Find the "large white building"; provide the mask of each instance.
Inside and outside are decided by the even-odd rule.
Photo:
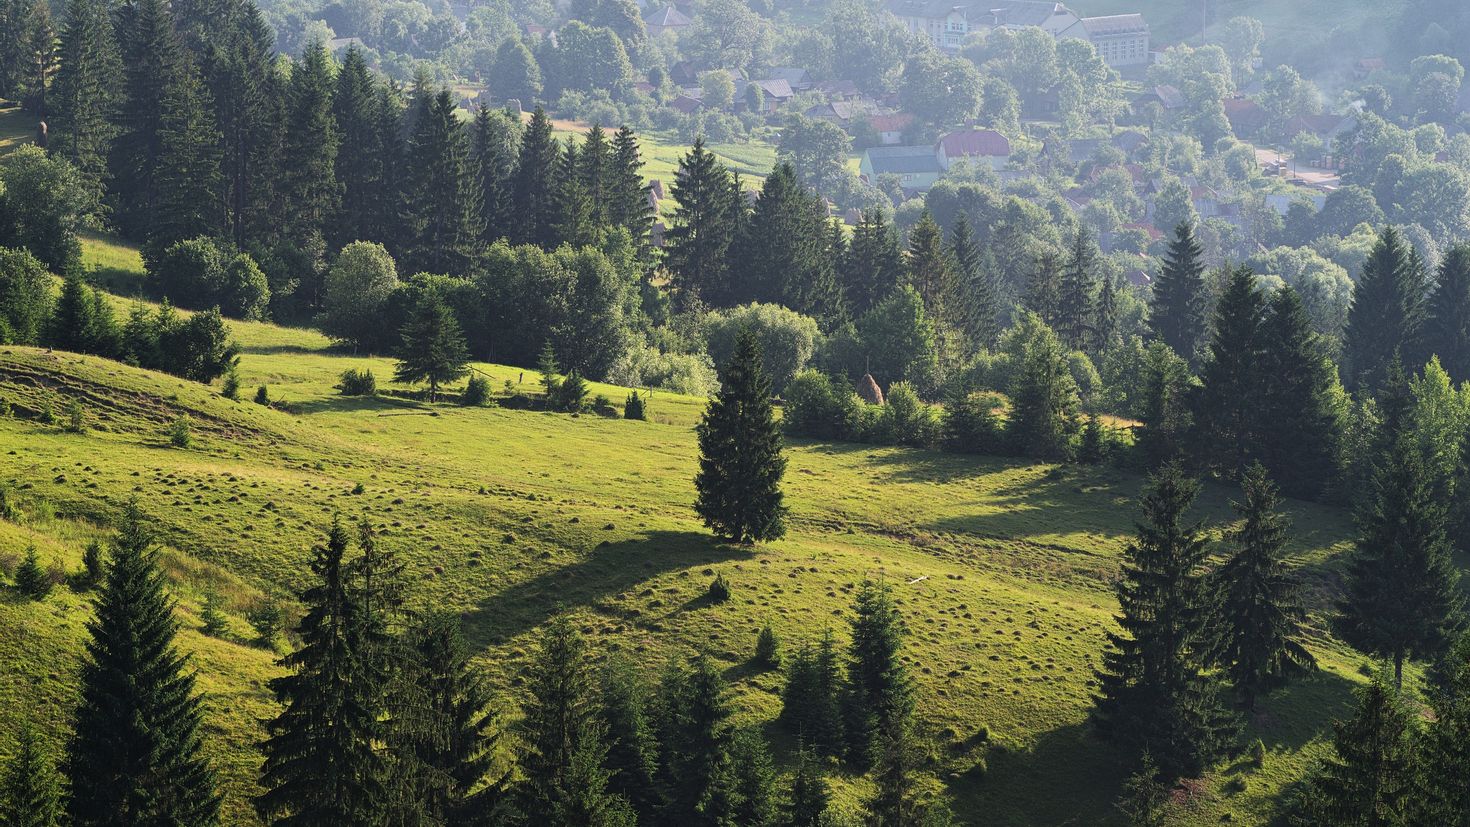
[[[951,0],[887,0],[886,7],[910,32],[926,34],[940,49],[957,50],[971,32],[1003,28],[1038,27],[1058,38],[1071,37],[1089,40],[1109,66],[1145,65],[1149,60],[1149,29],[1141,14],[1130,14],[1085,18],[1079,16],[1063,3],[1050,0],[985,0],[958,4]]]

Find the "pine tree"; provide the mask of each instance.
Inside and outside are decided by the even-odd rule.
[[[212,825],[218,823],[220,802],[213,770],[204,756],[201,736],[202,712],[190,664],[173,643],[178,627],[152,540],[135,502],[125,508],[94,617],[88,624],[89,638],[80,677],[80,699],[73,715],[72,735],[67,747],[65,772],[72,790],[86,793],[68,798],[69,819],[77,827],[125,824],[141,827],[167,827],[171,825]]]
[[[906,827],[920,824],[923,814],[917,797],[920,754],[907,721],[895,720],[876,733],[873,758],[876,789],[872,797],[866,802],[867,824],[871,827]]]
[[[224,198],[230,237],[241,248],[269,250],[279,233],[275,187],[280,177],[283,109],[282,79],[275,60],[275,35],[257,6],[248,0],[232,0],[225,4],[228,17],[221,43],[208,52],[204,68],[221,138],[221,164]]]
[[[911,681],[900,658],[902,639],[906,631],[886,582],[865,579],[859,586],[854,602],[855,615],[853,619],[844,705],[844,721],[849,759],[857,766],[866,767],[876,761],[883,752],[883,739],[908,726],[915,702]]]
[[[605,764],[611,775],[608,786],[610,791],[627,799],[641,822],[651,823],[660,803],[656,781],[658,769],[658,747],[646,702],[648,690],[641,679],[636,665],[625,657],[615,655],[610,657],[603,671],[601,683],[602,715],[609,746]]]
[[[557,189],[555,202],[556,220],[554,230],[556,245],[568,244],[574,247],[587,246],[596,242],[599,230],[594,202],[579,173],[581,155],[573,138],[568,138],[565,148],[558,161]]]
[[[1080,350],[1096,337],[1096,247],[1083,231],[1079,230],[1061,276],[1056,331],[1070,350]]]
[[[727,255],[735,238],[736,230],[729,214],[730,174],[704,146],[702,139],[697,138],[692,148],[681,160],[670,191],[677,205],[670,227],[666,233],[665,260],[677,289],[683,294],[686,306],[693,299],[699,299],[717,306],[729,306],[730,287],[726,282]]]
[[[768,746],[758,730],[746,728],[735,731],[731,740],[729,750],[729,777],[728,781],[731,810],[727,823],[753,827],[775,827],[777,823],[778,805],[775,792],[775,771]]]
[[[909,283],[917,290],[924,303],[925,309],[930,318],[940,321],[947,320],[949,311],[948,300],[952,291],[953,277],[943,245],[943,233],[929,212],[925,210],[909,234],[909,240],[905,264]]]
[[[644,183],[642,171],[644,164],[636,135],[630,127],[622,126],[612,138],[612,152],[605,209],[605,219],[609,224],[625,228],[635,243],[641,247],[647,245],[654,218],[654,209],[650,196],[649,185]]]
[[[266,724],[268,736],[262,747],[265,759],[260,782],[265,791],[255,799],[256,810],[268,825],[329,824],[357,827],[372,825],[385,800],[383,759],[375,744],[382,731],[380,701],[362,679],[365,656],[361,643],[362,607],[352,589],[346,557],[350,541],[346,527],[335,519],[325,544],[314,548],[310,567],[315,580],[299,597],[307,610],[295,629],[301,645],[279,662],[289,673],[271,680],[269,686],[283,710]]]
[[[435,294],[426,294],[420,300],[401,330],[401,344],[397,354],[394,381],[412,383],[428,381],[429,385],[429,401],[436,401],[440,385],[460,378],[466,374],[469,354],[460,325],[452,310]]]
[[[1154,339],[1165,343],[1192,365],[1196,363],[1207,331],[1208,312],[1204,280],[1203,247],[1196,238],[1191,224],[1181,223],[1175,229],[1175,237],[1170,242],[1158,281],[1153,286],[1153,295],[1150,307],[1149,326]]]
[[[899,287],[904,278],[903,259],[896,235],[880,207],[863,211],[860,221],[853,229],[846,253],[838,266],[839,280],[843,287],[849,312],[860,318]]]
[[[1412,248],[1394,226],[1384,227],[1368,257],[1355,287],[1344,334],[1344,360],[1350,388],[1375,395],[1388,380],[1391,363],[1418,352],[1417,344],[1423,321],[1423,276]]]
[[[88,589],[94,588],[101,583],[105,574],[102,556],[102,544],[96,540],[90,541],[84,550],[82,561],[82,583]]]
[[[1465,782],[1470,776],[1470,636],[1462,636],[1440,666],[1440,685],[1429,693],[1435,719],[1419,741],[1417,760],[1421,785],[1411,801],[1412,823],[1464,827],[1470,823],[1470,786]]]
[[[1284,548],[1290,522],[1280,511],[1281,500],[1264,467],[1257,463],[1247,468],[1241,479],[1242,501],[1231,504],[1243,522],[1228,537],[1232,555],[1214,576],[1222,602],[1220,616],[1222,636],[1219,658],[1248,711],[1254,711],[1257,699],[1296,672],[1315,668],[1315,660],[1300,642],[1306,614],[1298,598],[1300,584],[1285,565]]]
[[[791,658],[787,668],[787,679],[782,694],[782,709],[778,720],[818,755],[824,757],[840,755],[845,743],[843,728],[843,691],[837,646],[831,630],[827,628],[816,647],[806,642]]]
[[[829,249],[827,207],[820,197],[801,186],[790,163],[778,163],[763,183],[750,215],[729,255],[744,266],[727,268],[730,292],[723,296],[725,302],[737,304],[755,301],[782,304],[801,313],[829,322],[842,318],[844,310]]]
[[[1263,424],[1258,412],[1263,390],[1259,386],[1262,379],[1267,379],[1259,365],[1265,356],[1262,330],[1266,315],[1266,299],[1255,283],[1255,275],[1247,268],[1232,269],[1230,280],[1215,309],[1212,326],[1213,334],[1200,373],[1200,384],[1192,406],[1201,463],[1234,476],[1259,453],[1258,430]]]
[[[229,629],[229,623],[222,610],[223,604],[219,592],[213,588],[208,588],[205,593],[200,611],[201,633],[207,636],[219,638],[225,636]]]
[[[1169,788],[1158,779],[1159,770],[1150,753],[1145,751],[1140,762],[1139,769],[1125,780],[1122,793],[1115,806],[1126,817],[1129,827],[1164,827],[1165,808],[1169,800]]]
[[[802,742],[798,742],[791,783],[786,809],[785,827],[820,827],[830,804],[830,791],[821,770],[816,757]]]
[[[1187,512],[1198,493],[1199,484],[1186,478],[1176,464],[1167,465],[1153,476],[1142,502],[1144,520],[1136,525],[1136,537],[1125,550],[1125,562],[1118,590],[1121,613],[1117,618],[1121,630],[1107,632],[1108,646],[1096,675],[1101,685],[1092,714],[1093,723],[1109,737],[1151,752],[1165,777],[1194,776],[1225,750],[1236,724],[1225,708],[1212,678],[1205,672],[1203,660],[1211,644],[1206,626],[1211,608],[1200,568],[1205,558],[1205,541],[1199,525],[1185,522]]]
[[[284,248],[300,281],[295,294],[297,303],[304,309],[315,310],[321,305],[328,221],[338,215],[343,191],[335,173],[340,138],[332,113],[333,89],[331,58],[322,42],[313,42],[304,48],[300,62],[293,66],[285,95],[285,126],[282,153],[289,162],[282,165],[279,194],[284,208],[279,218],[283,227]]]
[[[559,150],[557,142],[552,137],[551,124],[544,111],[538,106],[522,135],[513,190],[513,200],[517,222],[517,230],[512,237],[519,243],[533,244],[546,248],[555,246],[558,219],[556,199]]]
[[[119,133],[110,154],[112,215],[125,235],[135,239],[145,239],[150,229],[157,195],[156,177],[160,170],[163,148],[164,97],[184,57],[166,4],[161,0],[137,0],[119,7],[116,28],[123,69],[123,97],[117,109]]]
[[[1375,675],[1369,683],[1357,691],[1358,705],[1351,718],[1334,724],[1334,753],[1309,781],[1303,799],[1307,823],[1351,827],[1384,827],[1407,824],[1406,816],[1414,800],[1413,720],[1401,697],[1380,675]]]
[[[48,596],[52,589],[53,585],[45,571],[40,565],[35,545],[28,545],[21,562],[17,567],[15,575],[16,585],[21,594],[34,601],[39,601]]]
[[[1047,253],[1039,256],[1029,275],[1022,302],[1024,309],[1037,315],[1043,323],[1050,327],[1056,326],[1060,317],[1061,285],[1061,275],[1058,261],[1054,255]]]
[[[50,94],[50,149],[70,162],[76,168],[87,191],[86,212],[100,218],[104,212],[102,200],[108,179],[108,159],[118,132],[115,122],[120,92],[119,81],[123,74],[108,2],[104,0],[67,0],[65,25],[60,40],[60,67]]]
[[[584,137],[574,173],[590,202],[594,224],[600,228],[608,223],[606,209],[611,193],[612,159],[612,149],[600,124],[594,123]]]
[[[994,346],[998,331],[999,299],[993,277],[994,263],[975,240],[968,215],[961,211],[951,229],[948,249],[957,284],[960,307],[957,316],[961,328],[974,348],[989,348]]]
[[[470,146],[464,127],[456,113],[457,108],[448,90],[440,90],[418,116],[408,150],[407,187],[402,204],[403,240],[400,254],[405,271],[457,275],[466,273],[475,254],[482,232],[475,181],[471,176]]]
[[[333,218],[330,248],[335,251],[357,240],[386,239],[377,219],[391,208],[396,195],[388,190],[382,131],[380,125],[382,98],[361,50],[355,44],[348,46],[337,74],[332,103],[333,123],[342,147],[348,148],[336,154],[334,176],[341,186],[340,208]]]
[[[1346,594],[1338,607],[1342,613],[1341,634],[1355,648],[1393,660],[1395,685],[1402,686],[1402,664],[1411,657],[1432,659],[1442,652],[1460,623],[1462,600],[1457,588],[1458,573],[1450,561],[1447,509],[1409,423],[1406,382],[1401,369],[1390,365],[1390,375],[1383,390],[1385,418],[1367,492],[1357,507],[1356,519],[1359,529],[1356,552],[1350,564]]]
[[[1436,287],[1428,303],[1428,312],[1424,329],[1424,361],[1437,354],[1443,367],[1455,382],[1470,380],[1470,245],[1460,244],[1446,252],[1438,269]]]
[[[1118,344],[1120,336],[1119,299],[1118,293],[1119,287],[1118,278],[1106,273],[1102,276],[1096,313],[1096,334],[1094,338],[1092,353],[1095,357],[1101,357],[1107,354]]]
[[[511,236],[515,222],[513,191],[519,140],[517,129],[518,124],[503,112],[494,112],[482,105],[476,114],[472,152],[478,177],[484,242],[488,244]]]
[[[662,814],[666,823],[705,827],[714,827],[729,817],[732,801],[725,776],[728,771],[730,733],[728,719],[731,713],[726,695],[725,682],[708,658],[701,654],[694,657],[687,668],[671,662],[660,684],[659,718],[660,770],[668,801]]]
[[[772,412],[770,379],[764,369],[755,336],[746,331],[739,338],[734,355],[721,372],[721,389],[711,402],[696,430],[701,451],[700,469],[694,481],[698,494],[695,507],[705,524],[720,537],[732,542],[747,544],[778,539],[784,535],[785,508],[780,485],[786,467],[780,430]]]
[[[1256,365],[1259,374],[1254,402],[1259,423],[1257,445],[1261,462],[1289,496],[1317,498],[1333,483],[1342,428],[1339,410],[1342,395],[1335,370],[1320,336],[1315,332],[1296,291],[1288,286],[1278,290],[1272,297],[1261,330],[1261,356]]]
[[[201,236],[223,235],[225,222],[219,149],[221,138],[211,113],[212,102],[188,54],[184,52],[165,90],[159,127],[161,133],[159,163],[155,176],[156,195],[153,206],[148,249],[157,253],[176,242]]]
[[[1076,384],[1070,372],[1068,355],[1056,335],[1033,314],[1020,323],[1030,327],[1022,352],[1022,357],[1011,393],[1011,409],[1008,416],[1006,435],[1013,451],[1023,456],[1052,460],[1064,460],[1071,457],[1074,439],[1079,429],[1078,410],[1080,403]]]
[[[59,783],[54,765],[33,726],[27,722],[18,727],[15,750],[0,780],[0,821],[10,827],[59,827],[61,811]]]
[[[43,118],[48,115],[47,91],[56,68],[57,52],[57,38],[51,19],[50,3],[45,0],[32,0],[24,13],[24,29],[20,43],[23,51],[15,96],[20,98],[23,108]]]

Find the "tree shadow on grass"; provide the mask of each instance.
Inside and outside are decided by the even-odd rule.
[[[364,396],[350,396],[335,395],[291,403],[292,412],[301,414],[377,412],[382,415],[403,414],[430,414],[436,412],[435,408],[423,402],[382,395]]]
[[[1350,715],[1355,702],[1353,692],[1357,684],[1338,673],[1324,670],[1301,677],[1270,695],[1258,704],[1258,710],[1248,721],[1241,739],[1248,744],[1259,738],[1270,751],[1299,750],[1315,738],[1331,731],[1331,724]]]
[[[708,534],[690,531],[652,531],[639,538],[597,545],[579,559],[514,584],[486,599],[464,617],[467,638],[476,647],[500,644],[545,622],[565,608],[590,605],[614,597],[664,573],[738,559],[747,559],[755,552],[749,547],[723,543]]]
[[[958,812],[984,814],[982,823],[1000,825],[1066,825],[1076,827],[1124,823],[1112,804],[1131,768],[1126,752],[1094,736],[1086,724],[1078,723],[1042,733],[1031,746],[1023,749],[992,749],[987,756],[988,768],[983,777],[971,772],[950,784]]]

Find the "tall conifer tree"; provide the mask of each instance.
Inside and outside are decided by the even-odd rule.
[[[1428,316],[1425,323],[1424,338],[1425,362],[1431,356],[1437,355],[1442,365],[1455,382],[1470,381],[1470,245],[1459,244],[1449,250],[1442,259],[1437,272],[1437,284],[1428,304]]]
[[[337,75],[332,102],[332,112],[336,131],[345,150],[338,152],[335,161],[335,176],[342,188],[340,208],[333,219],[330,246],[333,251],[358,240],[384,240],[383,228],[378,225],[378,219],[388,208],[383,202],[393,202],[395,194],[388,191],[379,108],[383,101],[361,50],[355,44],[348,47]]]
[[[230,0],[228,21],[220,43],[212,48],[205,66],[205,76],[213,101],[221,142],[221,165],[225,203],[231,239],[242,248],[267,250],[279,233],[275,187],[281,173],[282,80],[275,61],[274,34],[256,5],[248,0]]]
[[[779,539],[785,532],[784,518],[786,511],[780,485],[786,467],[780,430],[775,420],[771,403],[771,381],[763,366],[757,340],[748,331],[739,337],[734,355],[721,371],[721,388],[696,428],[701,454],[699,471],[695,479],[697,494],[695,508],[707,526],[724,539],[740,544]]]
[[[887,582],[863,580],[855,596],[844,714],[849,758],[858,766],[866,767],[879,760],[884,750],[884,740],[897,732],[907,732],[915,703],[911,680],[900,658],[902,639],[906,631]]]
[[[67,0],[65,25],[60,40],[60,66],[51,93],[50,148],[76,166],[87,191],[87,211],[100,218],[103,213],[103,194],[109,177],[108,160],[118,130],[115,124],[123,70],[117,48],[109,5],[105,0]]]
[[[335,171],[339,148],[339,136],[332,112],[333,92],[331,58],[322,42],[312,42],[304,48],[301,60],[293,66],[286,92],[282,177],[279,186],[283,209],[281,217],[284,237],[281,256],[300,280],[294,299],[302,309],[317,309],[321,304],[326,250],[326,232],[329,220],[338,214],[342,192]]]
[[[178,70],[182,53],[167,6],[162,0],[136,0],[120,7],[117,16],[117,33],[123,68],[123,97],[118,109],[120,134],[113,143],[110,164],[112,183],[113,216],[123,233],[135,239],[145,239],[150,228],[157,197],[157,182],[163,151],[163,124],[166,93]]]
[[[0,821],[10,827],[59,827],[61,809],[59,784],[55,767],[34,727],[27,722],[18,727],[14,752],[0,779]]]
[[[80,694],[64,767],[71,791],[67,810],[75,827],[211,825],[218,823],[220,801],[212,768],[204,756],[201,737],[202,709],[188,660],[178,652],[174,640],[178,626],[152,541],[136,503],[129,503],[124,512],[94,616],[88,625],[89,637],[80,678]]]
[[[1265,377],[1259,366],[1264,354],[1262,330],[1266,314],[1266,299],[1255,283],[1255,275],[1247,268],[1235,268],[1215,309],[1212,327],[1213,333],[1200,373],[1200,386],[1193,405],[1197,449],[1202,465],[1233,475],[1243,468],[1259,451],[1257,440],[1259,426],[1260,382]]]
[[[489,244],[512,236],[515,223],[513,190],[519,144],[518,125],[505,112],[493,111],[482,105],[476,114],[472,143],[474,165],[478,178],[484,243]]]
[[[693,298],[719,307],[731,304],[732,291],[726,280],[727,255],[737,233],[730,212],[730,174],[704,146],[702,138],[697,138],[691,150],[682,158],[670,191],[677,204],[671,225],[666,234],[666,263],[687,306]]]
[[[1394,226],[1384,228],[1364,264],[1362,272],[1355,285],[1344,336],[1344,360],[1350,388],[1375,395],[1388,380],[1392,363],[1417,353],[1424,311],[1423,276],[1412,248]]]
[[[654,210],[650,197],[649,185],[644,183],[642,171],[644,164],[636,135],[630,127],[624,125],[613,136],[605,217],[610,224],[626,228],[634,242],[641,247],[647,243],[654,217]]]
[[[404,233],[401,255],[405,271],[455,275],[465,275],[473,259],[481,237],[477,187],[471,172],[470,147],[465,128],[457,116],[455,103],[448,90],[442,90],[433,96],[417,119],[408,150],[407,183],[402,212]]]
[[[601,681],[601,710],[609,746],[605,767],[610,771],[609,790],[626,798],[632,805],[641,822],[652,823],[660,801],[657,785],[658,747],[653,729],[653,722],[646,701],[648,690],[634,662],[624,656],[613,654],[604,668]]]
[[[1352,827],[1386,827],[1409,824],[1407,817],[1416,796],[1414,788],[1413,718],[1399,694],[1378,674],[1369,683],[1357,691],[1358,703],[1351,718],[1334,723],[1334,753],[1308,782],[1302,799],[1306,823]]]
[[[742,229],[732,254],[743,266],[727,268],[730,290],[725,299],[736,304],[753,301],[777,303],[825,321],[835,321],[843,316],[842,297],[837,285],[828,243],[828,222],[825,201],[801,186],[790,163],[779,163],[763,183],[746,225]]]
[[[1059,263],[1056,257],[1050,253],[1045,253],[1038,257],[1028,277],[1022,300],[1025,309],[1037,315],[1040,320],[1050,328],[1059,322],[1060,310],[1061,272]]]
[[[896,235],[880,207],[863,211],[860,221],[855,225],[845,254],[839,264],[838,272],[849,312],[855,317],[861,317],[898,288],[904,279],[903,260]]]
[[[193,64],[192,58],[185,51],[165,92],[160,130],[161,134],[159,165],[155,178],[157,192],[149,235],[149,250],[159,253],[175,242],[196,237],[222,235],[225,229],[223,186],[220,164],[220,135],[211,111],[212,101]]]
[[[1252,400],[1256,407],[1259,459],[1288,496],[1319,498],[1333,483],[1342,428],[1339,408],[1341,393],[1334,366],[1325,353],[1325,344],[1314,330],[1296,291],[1287,285],[1273,295],[1260,330],[1260,357],[1256,364],[1258,375]]]
[[[1118,589],[1121,614],[1117,617],[1121,632],[1107,632],[1108,644],[1097,677],[1101,685],[1092,716],[1095,725],[1111,738],[1149,751],[1158,762],[1161,772],[1170,777],[1197,775],[1209,762],[1222,755],[1235,729],[1235,722],[1222,703],[1214,679],[1204,670],[1211,643],[1206,625],[1211,609],[1201,571],[1205,556],[1205,540],[1199,524],[1187,522],[1187,512],[1197,496],[1199,484],[1187,478],[1176,464],[1169,464],[1154,475],[1142,499],[1143,521],[1136,524],[1136,537],[1125,550],[1125,563]]]
[[[950,233],[948,250],[955,274],[959,306],[956,316],[973,349],[994,347],[998,331],[999,298],[994,280],[994,262],[975,239],[968,216],[962,212],[957,216]]]
[[[1175,236],[1170,242],[1158,281],[1154,284],[1148,325],[1154,338],[1167,344],[1192,365],[1197,361],[1204,340],[1208,315],[1204,278],[1203,247],[1196,238],[1190,224],[1181,222],[1175,229]]]
[[[732,797],[728,788],[728,765],[731,733],[728,720],[731,714],[725,683],[719,672],[705,655],[693,657],[687,668],[677,663],[671,663],[660,685],[659,718],[660,768],[667,797],[663,815],[666,823],[706,827],[716,827],[732,816]]]
[[[513,197],[518,227],[514,237],[516,243],[529,243],[548,248],[555,245],[558,220],[557,207],[559,146],[552,136],[551,124],[542,107],[537,107],[522,136],[514,184]]]
[[[1062,272],[1056,330],[1065,345],[1073,351],[1082,349],[1095,337],[1097,276],[1096,247],[1083,230],[1078,231],[1070,253]]]

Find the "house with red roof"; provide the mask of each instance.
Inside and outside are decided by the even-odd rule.
[[[909,113],[901,112],[871,116],[868,120],[868,124],[878,136],[881,146],[893,146],[900,145],[903,141],[903,133],[914,121],[914,116]]]
[[[956,162],[962,160],[977,164],[984,164],[997,171],[1003,168],[1009,160],[1011,149],[1009,140],[999,132],[989,129],[973,128],[949,133],[941,137],[935,147],[936,157],[942,169],[947,171]]]

